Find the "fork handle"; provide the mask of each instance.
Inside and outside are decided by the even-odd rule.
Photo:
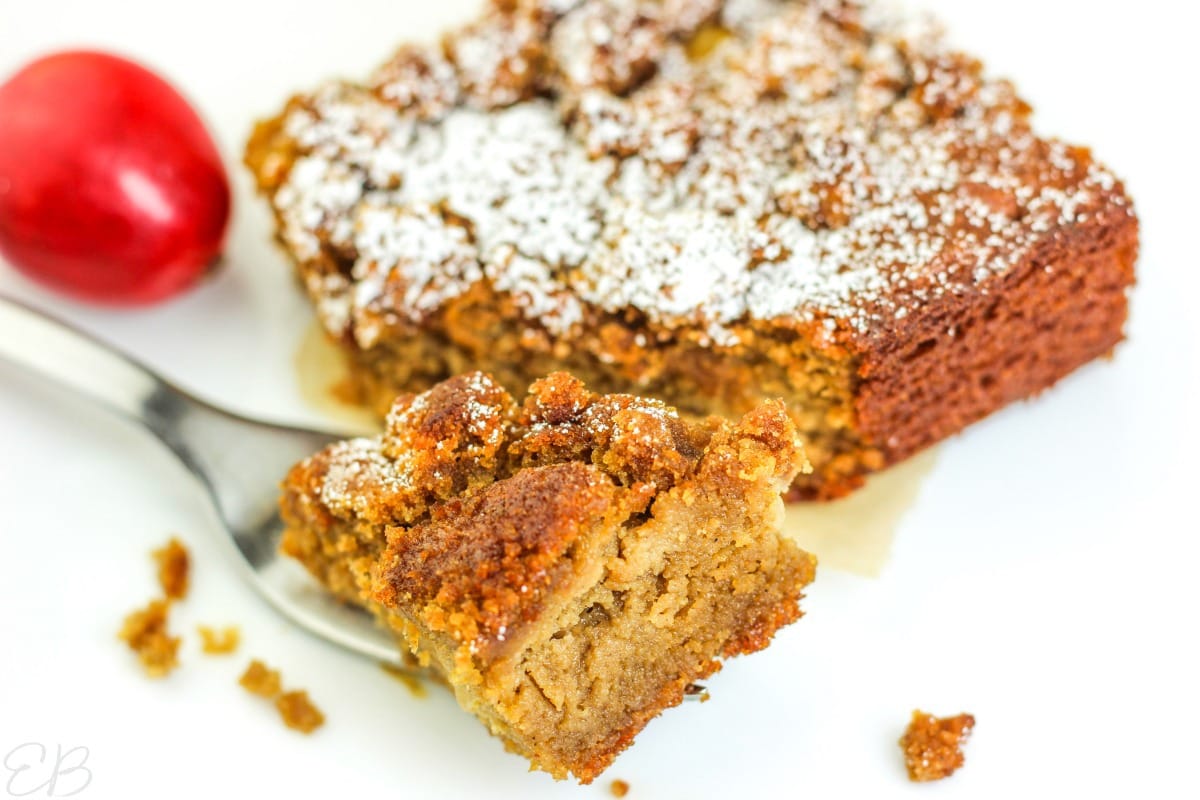
[[[101,343],[87,334],[11,298],[0,296],[0,357],[73,390],[135,421],[144,422],[146,409],[156,396],[172,393],[172,387],[146,367]]]
[[[176,387],[139,362],[75,327],[14,299],[0,295],[0,359],[6,360],[75,392],[146,428],[181,459],[187,468],[207,485],[210,481],[195,444],[204,438],[181,436],[180,424],[184,419],[209,416],[202,403]]]
[[[0,357],[76,391],[145,427],[175,454],[209,492],[226,522],[237,522],[244,530],[270,518],[276,508],[274,487],[292,465],[340,437],[327,433],[254,420],[219,408],[175,386],[141,364],[75,328],[11,299],[0,296]]]

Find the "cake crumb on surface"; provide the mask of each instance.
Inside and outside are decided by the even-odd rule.
[[[240,643],[240,630],[235,626],[229,626],[219,629],[203,625],[198,625],[197,629],[202,641],[202,651],[207,654],[214,655],[232,654],[238,647]]]
[[[611,782],[610,787],[610,792],[614,797],[623,798],[629,793],[630,785],[626,781],[618,779]]]
[[[313,705],[306,691],[299,690],[284,693],[277,698],[275,704],[281,715],[286,726],[307,734],[324,724],[325,718],[321,711]]]
[[[126,617],[119,635],[137,655],[148,676],[155,678],[164,677],[179,664],[177,656],[180,639],[169,635],[167,624],[169,601],[162,599],[156,599],[143,609],[132,612]]]
[[[155,550],[151,553],[158,565],[158,579],[166,597],[172,600],[181,599],[186,596],[189,586],[190,558],[187,548],[177,537],[173,537],[161,548]]]
[[[280,673],[267,667],[262,661],[256,659],[251,661],[247,668],[239,680],[240,685],[252,693],[269,699],[273,699],[282,692]]]
[[[313,704],[306,691],[302,690],[283,691],[280,672],[270,668],[258,659],[253,659],[239,680],[240,684],[250,692],[273,701],[287,727],[307,734],[324,724],[325,718],[322,712]]]
[[[939,718],[916,709],[913,714],[909,725],[899,743],[904,752],[909,779],[915,782],[924,782],[938,780],[948,777],[964,764],[962,749],[975,724],[974,716],[965,713],[952,717]]]

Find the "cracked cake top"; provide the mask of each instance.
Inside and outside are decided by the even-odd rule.
[[[296,466],[284,482],[309,519],[342,520],[384,528],[387,548],[380,554],[371,596],[385,607],[415,606],[432,615],[429,623],[484,653],[503,647],[507,636],[540,614],[545,598],[570,577],[569,553],[599,524],[617,524],[633,516],[654,513],[656,500],[672,491],[686,507],[702,489],[740,498],[747,484],[762,480],[782,491],[806,464],[795,426],[779,401],[765,402],[736,423],[716,417],[689,423],[660,401],[619,394],[596,395],[567,373],[555,373],[533,384],[520,404],[485,373],[475,372],[449,379],[421,394],[397,398],[382,436],[338,442]]]
[[[475,493],[478,489],[527,469],[571,462],[590,464],[645,503],[693,475],[707,451],[735,434],[760,441],[782,475],[806,467],[795,426],[779,401],[765,402],[736,425],[720,418],[684,422],[676,410],[656,400],[621,394],[593,394],[577,378],[558,372],[534,383],[520,405],[486,373],[472,372],[443,381],[424,393],[396,398],[382,436],[343,440],[297,466],[295,473],[329,514],[344,519],[357,518],[375,524],[407,525],[425,519],[439,503]]]

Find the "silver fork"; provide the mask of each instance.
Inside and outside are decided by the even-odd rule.
[[[0,357],[82,394],[146,428],[171,450],[206,490],[229,537],[224,538],[247,579],[279,612],[311,633],[373,659],[421,674],[404,663],[398,643],[363,611],[336,601],[296,563],[281,556],[277,548],[283,525],[278,512],[278,484],[290,466],[344,436],[257,421],[218,408],[168,382],[143,365],[82,332],[14,300],[0,297]]]

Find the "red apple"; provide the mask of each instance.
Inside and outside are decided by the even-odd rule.
[[[142,66],[104,52],[61,52],[33,61],[0,86],[0,254],[23,272],[48,285],[81,298],[119,304],[148,303],[175,294],[195,282],[219,257],[230,213],[230,185],[219,154],[199,115],[172,86]]]

